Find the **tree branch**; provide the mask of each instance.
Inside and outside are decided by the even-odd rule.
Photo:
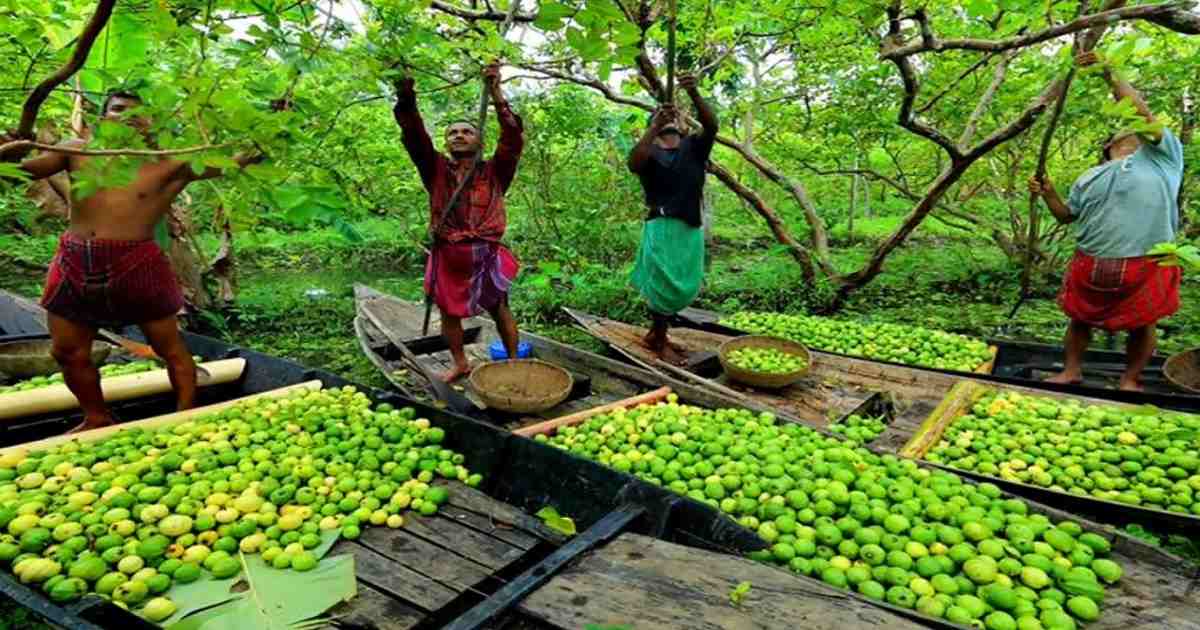
[[[962,153],[953,141],[935,128],[917,119],[913,110],[919,86],[915,71],[909,55],[888,57],[897,67],[900,73],[905,93],[898,116],[898,124],[915,134],[926,138],[943,148],[954,162],[962,159]],[[898,41],[902,36],[900,29],[899,6],[894,6],[888,9],[892,16],[889,35],[886,41]],[[924,10],[918,10],[917,15],[924,21]]]
[[[788,231],[784,223],[769,205],[755,192],[740,182],[728,169],[711,159],[706,170],[715,176],[728,188],[758,213],[765,221],[778,242],[786,247],[790,255],[800,264],[804,280],[811,283],[815,278],[814,262],[810,254]]]
[[[1009,64],[1015,53],[1008,53],[1003,55],[999,64],[994,71],[993,80],[980,98],[974,110],[968,120],[963,132],[958,141],[959,146],[966,146],[970,144],[977,130],[979,122],[990,107],[999,89],[1004,82]]]
[[[1200,29],[1200,17],[1185,11],[1196,4],[1191,0],[1181,0],[1157,4],[1118,8],[1081,17],[1069,22],[1028,34],[994,40],[970,38],[940,40],[933,33],[927,16],[920,9],[911,17],[918,22],[922,32],[921,40],[903,45],[903,36],[898,37],[887,43],[880,57],[891,60],[931,51],[960,50],[971,50],[987,52],[999,52],[1027,47],[1063,36],[1121,21],[1136,20],[1146,20],[1180,32],[1193,33],[1192,29]],[[1150,18],[1160,18],[1156,22]]]
[[[35,149],[79,156],[97,156],[114,157],[118,156],[137,157],[162,157],[192,154],[210,150],[215,150],[234,146],[235,142],[165,150],[121,149],[81,149],[57,145],[46,144],[28,140],[18,140],[0,145],[0,156],[10,151],[17,151],[29,149]]]
[[[99,0],[96,10],[82,31],[69,61],[57,71],[36,86],[24,103],[22,114],[16,133],[20,138],[31,138],[34,126],[41,106],[52,91],[64,82],[84,65],[92,46],[112,15],[116,0]],[[0,156],[5,154],[0,150]]]
[[[485,10],[472,10],[439,0],[433,0],[430,6],[436,10],[469,21],[486,21],[505,22],[508,13],[489,8]],[[530,14],[516,13],[510,21],[530,23],[536,20],[536,13]]]

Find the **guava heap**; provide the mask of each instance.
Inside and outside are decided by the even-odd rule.
[[[1073,400],[1059,400],[1007,392],[982,398],[968,413],[955,420],[926,458],[958,468],[1062,491],[1170,511],[1200,515],[1200,449],[1196,438],[1200,435],[1200,416],[1141,407],[1121,407],[1109,405],[1085,405]]]
[[[437,476],[477,486],[482,478],[463,467],[463,456],[443,447],[444,431],[417,417],[413,408],[395,409],[385,403],[373,408],[365,395],[349,387],[297,393],[285,398],[248,400],[232,408],[159,430],[126,429],[95,443],[68,442],[40,452],[8,450],[0,458],[0,562],[25,583],[40,587],[54,602],[69,602],[94,592],[157,622],[169,618],[176,610],[169,597],[172,586],[204,578],[230,578],[242,572],[241,554],[258,554],[275,568],[308,571],[319,563],[314,553],[326,532],[356,539],[367,526],[401,527],[405,509],[431,516],[449,498],[445,487],[432,484]]]
[[[157,369],[157,364],[152,361],[134,361],[126,363],[113,363],[100,366],[99,370],[101,377],[112,377],[145,372]],[[62,372],[57,372],[46,376],[35,377],[8,385],[0,385],[0,394],[37,389],[51,385],[64,383]]]
[[[991,359],[989,348],[983,341],[962,335],[919,327],[887,323],[867,323],[801,315],[755,312],[739,312],[720,320],[722,325],[749,333],[788,339],[813,349],[871,359],[944,369],[963,371],[974,371]]]
[[[1030,512],[1025,501],[1005,497],[994,484],[972,484],[953,474],[919,467],[914,461],[874,453],[844,440],[825,436],[800,424],[778,423],[773,415],[734,409],[711,410],[681,405],[673,394],[666,402],[597,416],[576,427],[562,427],[555,436],[537,438],[575,454],[595,460],[725,511],[768,543],[769,549],[751,555],[836,586],[957,623],[1001,630],[1024,628],[1066,629],[1099,617],[1106,586],[1121,580],[1121,566],[1109,559],[1109,541],[1069,521],[1053,523],[1043,515]]]

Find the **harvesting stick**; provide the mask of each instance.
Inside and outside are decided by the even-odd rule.
[[[674,103],[675,80],[676,66],[676,57],[675,53],[676,47],[677,5],[677,0],[669,0],[669,11],[667,57],[667,76],[666,101],[669,105]]]
[[[1032,269],[1034,262],[1034,253],[1040,230],[1040,216],[1038,212],[1038,193],[1031,192],[1029,198],[1028,231],[1024,265],[1021,281],[1021,297],[1009,316],[1010,321],[1030,294]],[[1035,172],[1035,177],[1040,183],[1045,177],[1050,143],[1058,125],[1070,87],[1076,74],[1077,68],[1072,66],[1063,80],[1063,84],[1041,142],[1039,157]]]

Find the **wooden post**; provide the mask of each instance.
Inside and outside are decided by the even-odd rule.
[[[630,408],[645,404],[655,403],[664,399],[672,392],[671,388],[665,386],[652,391],[589,409],[569,415],[517,429],[512,433],[525,437],[531,437],[543,434],[550,434],[563,427],[576,425],[592,417],[622,408]]]
[[[12,420],[35,414],[64,411],[78,408],[78,401],[65,384],[57,384],[31,390],[0,394],[0,420]],[[101,379],[101,388],[106,402],[117,402],[171,391],[172,387],[166,370],[161,369]],[[244,372],[246,361],[242,357],[205,363],[207,374],[198,372],[197,385],[202,386],[229,383],[238,380]]]

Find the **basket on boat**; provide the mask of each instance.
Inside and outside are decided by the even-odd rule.
[[[811,355],[805,346],[789,340],[774,337],[753,335],[734,338],[722,344],[719,349],[719,359],[726,373],[731,379],[753,387],[776,389],[786,387],[795,383],[807,375],[811,367]],[[788,373],[774,374],[750,371],[733,365],[728,358],[729,354],[737,350],[746,348],[775,349],[793,355],[800,355],[804,360],[805,364],[802,368]]]
[[[519,359],[487,363],[477,368],[471,373],[469,381],[472,388],[487,407],[513,413],[537,413],[551,408],[563,402],[571,392],[575,381],[570,373],[560,367],[535,359]]]
[[[53,374],[61,369],[50,353],[52,345],[50,340],[29,340],[0,343],[0,374],[13,378],[22,379]],[[104,362],[114,347],[106,342],[95,341],[92,345],[91,357],[93,364],[98,365]]]
[[[1170,356],[1163,366],[1164,375],[1173,385],[1188,392],[1200,394],[1200,347]]]

